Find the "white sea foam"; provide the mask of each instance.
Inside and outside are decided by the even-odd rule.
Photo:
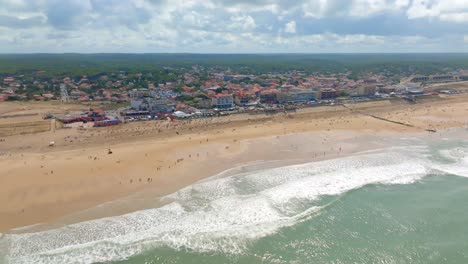
[[[439,151],[440,155],[450,161],[452,163],[446,164],[434,164],[434,168],[447,173],[465,177],[468,177],[468,150],[461,147],[452,149],[444,150]]]
[[[427,157],[425,148],[417,147],[409,149],[390,149],[331,160],[237,174],[224,177],[217,177],[192,185],[166,197],[172,201],[163,207],[80,223],[52,230],[27,234],[9,234],[0,239],[0,245],[6,253],[6,259],[11,263],[90,263],[124,259],[153,247],[164,246],[180,249],[185,248],[202,252],[217,251],[228,253],[241,253],[251,242],[274,233],[286,226],[290,226],[310,217],[321,207],[316,203],[320,197],[328,195],[338,195],[369,184],[404,184],[411,183],[425,176],[434,168],[432,163]],[[448,164],[446,169],[468,164],[466,158],[460,157],[454,164]]]

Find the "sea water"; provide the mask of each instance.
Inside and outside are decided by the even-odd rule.
[[[164,206],[123,215],[79,223],[41,232],[17,234],[4,234],[0,239],[0,261],[8,263],[468,263],[468,142],[461,140],[446,140],[430,141],[411,139],[399,139],[398,146],[369,151],[330,160],[265,169],[239,170],[207,179],[162,198]]]

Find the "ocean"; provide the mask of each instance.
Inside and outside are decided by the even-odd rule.
[[[256,163],[235,168],[187,187],[160,199],[164,205],[128,214],[72,224],[45,231],[31,233],[3,234],[0,239],[0,261],[8,263],[250,263],[468,263],[468,140],[444,138],[432,140],[417,138],[401,138],[378,150],[362,152],[349,156],[295,165],[271,167]]]

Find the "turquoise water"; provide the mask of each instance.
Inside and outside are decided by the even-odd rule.
[[[468,180],[456,177],[430,176],[413,185],[395,185],[391,186],[377,185],[368,186],[345,194],[324,199],[330,204],[318,214],[310,219],[294,226],[285,228],[275,234],[251,243],[242,254],[227,255],[215,252],[202,254],[189,250],[176,251],[169,248],[161,248],[150,250],[140,255],[118,263],[468,263]]]
[[[431,143],[422,140],[402,139],[400,146],[362,153],[337,159],[214,177],[181,190],[163,199],[168,205],[125,215],[85,222],[47,231],[29,234],[5,235],[0,239],[0,246],[5,262],[16,263],[468,263],[468,143],[460,140],[443,140]]]

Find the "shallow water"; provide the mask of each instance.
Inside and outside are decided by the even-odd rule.
[[[82,263],[105,262],[128,263],[419,263],[468,263],[468,257],[468,178],[468,143],[460,140],[430,141],[411,138],[397,140],[400,146],[361,153],[337,159],[275,168],[248,170],[236,170],[195,184],[163,198],[164,206],[123,215],[80,223],[37,233],[4,235],[0,240],[0,250],[4,260],[13,263]]]

